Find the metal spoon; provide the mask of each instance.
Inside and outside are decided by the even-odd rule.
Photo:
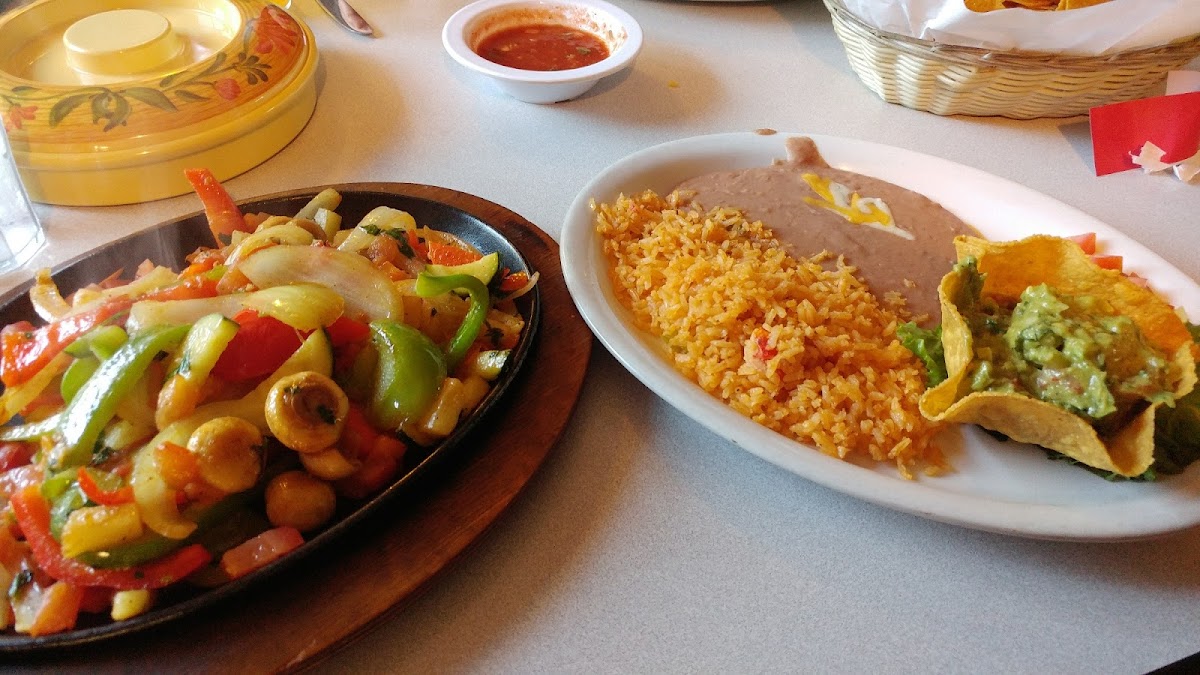
[[[344,0],[318,0],[319,4],[342,26],[353,32],[364,35],[373,35],[373,28],[367,21]]]

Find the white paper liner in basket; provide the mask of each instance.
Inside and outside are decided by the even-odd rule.
[[[882,31],[933,42],[1000,51],[1048,52],[1063,55],[1096,56],[1159,46],[1200,33],[1200,3],[1196,0],[1115,0],[1095,6],[1065,11],[1039,11],[1017,8],[980,13],[968,10],[962,0],[841,0],[843,6],[867,25]]]
[[[832,15],[834,28],[845,48],[851,66],[866,86],[886,101],[942,115],[1002,116],[1018,119],[1073,116],[1087,113],[1091,107],[1156,94],[1166,73],[1187,63],[1200,54],[1200,32],[1167,44],[1095,56],[1067,55],[1053,52],[1011,51],[960,46],[884,31],[870,25],[846,8],[847,0],[823,0]],[[1064,15],[1100,7],[1060,12],[1020,11],[1030,15]],[[1133,4],[1155,0],[1132,0]],[[1182,0],[1199,4],[1198,0]]]

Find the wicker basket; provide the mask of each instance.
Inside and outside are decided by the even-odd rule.
[[[1037,52],[1002,52],[938,43],[882,31],[870,26],[846,9],[841,0],[823,0],[831,14],[835,31],[844,46],[852,68],[868,88],[888,102],[941,115],[1001,116],[1018,119],[1071,116],[1085,114],[1095,106],[1152,95],[1169,71],[1186,64],[1200,54],[1200,34],[1161,46],[1127,51],[1103,56],[1070,56]]]

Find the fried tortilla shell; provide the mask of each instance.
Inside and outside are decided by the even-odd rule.
[[[1004,434],[1016,441],[1035,444],[1060,452],[1087,465],[1126,476],[1138,476],[1153,464],[1155,404],[1149,405],[1124,426],[1102,438],[1087,420],[1060,407],[1022,393],[972,391],[968,376],[974,353],[974,337],[958,305],[968,273],[957,268],[944,277],[938,289],[943,318],[942,336],[949,378],[923,395],[919,405],[923,414],[931,420],[975,424]],[[1036,236],[1013,242],[994,242],[968,237],[957,237],[955,245],[959,260],[975,257],[978,271],[985,275],[982,296],[994,298],[1000,305],[1013,306],[1027,287],[1045,284],[1063,294],[1075,296],[1093,295],[1106,298],[1117,312],[1129,317],[1140,329],[1147,342],[1168,356],[1178,377],[1173,390],[1177,398],[1189,393],[1197,381],[1192,337],[1173,307],[1149,289],[1134,283],[1117,271],[1101,269],[1074,242],[1056,237]]]

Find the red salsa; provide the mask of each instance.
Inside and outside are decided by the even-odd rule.
[[[484,58],[500,65],[526,70],[541,71],[554,71],[578,68],[599,62],[609,55],[608,47],[598,36],[583,30],[556,24],[530,24],[502,30],[485,38],[476,48],[476,52]]]

